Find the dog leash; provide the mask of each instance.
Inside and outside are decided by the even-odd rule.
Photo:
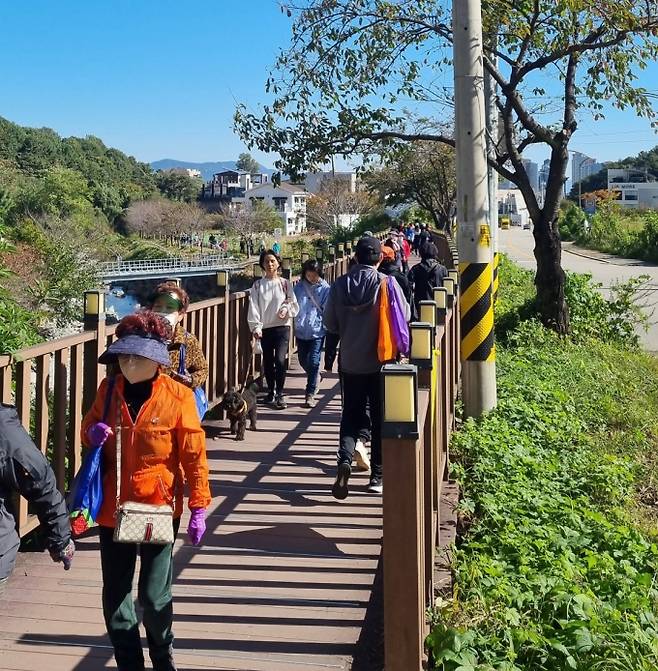
[[[254,345],[252,341],[250,345],[249,358],[249,363],[245,377],[243,382],[238,393],[242,394],[246,386],[247,380],[249,379],[249,375],[253,372],[254,350]]]

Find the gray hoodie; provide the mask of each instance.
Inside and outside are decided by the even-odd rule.
[[[345,275],[338,278],[331,288],[324,312],[324,323],[327,330],[340,336],[340,371],[351,374],[369,374],[378,372],[382,365],[378,358],[377,349],[379,326],[379,290],[381,281],[387,277],[371,266],[357,264]],[[397,284],[395,285],[396,294],[408,320],[410,316],[409,306]]]

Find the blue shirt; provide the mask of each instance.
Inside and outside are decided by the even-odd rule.
[[[323,311],[329,295],[330,285],[322,279],[316,284],[311,284],[305,280],[301,280],[294,286],[294,291],[299,307],[299,311],[295,320],[295,334],[298,339],[307,340],[315,339],[324,337],[326,333],[323,323]],[[309,292],[310,292],[315,300],[310,299]]]

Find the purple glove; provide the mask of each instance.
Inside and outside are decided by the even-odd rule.
[[[75,552],[75,545],[72,539],[62,548],[51,547],[49,550],[51,558],[55,562],[62,562],[64,569],[68,571],[70,569],[73,556]]]
[[[92,446],[97,447],[103,446],[108,437],[113,434],[113,432],[110,426],[102,422],[97,422],[90,426],[87,431],[87,436]]]
[[[205,518],[206,510],[202,508],[191,509],[191,515],[187,531],[190,542],[194,545],[198,545],[206,530],[206,525]]]

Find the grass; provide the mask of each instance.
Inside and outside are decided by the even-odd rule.
[[[468,420],[452,442],[453,473],[463,489],[459,512],[464,532],[454,558],[455,588],[453,598],[438,605],[428,643],[435,669],[454,671],[559,671],[563,669],[647,671],[658,669],[657,591],[658,543],[655,525],[656,488],[654,472],[658,424],[658,364],[654,358],[629,346],[618,330],[619,313],[598,303],[594,310],[581,295],[594,290],[581,280],[573,281],[571,297],[579,332],[572,338],[561,338],[541,326],[532,313],[532,277],[506,260],[501,267],[501,299],[497,307],[499,408],[478,421]]]

